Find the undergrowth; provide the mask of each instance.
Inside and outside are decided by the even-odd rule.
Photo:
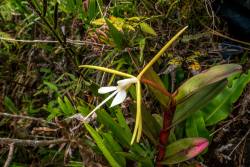
[[[52,0],[2,0],[0,6],[0,165],[20,167],[29,166],[141,166],[153,166],[157,159],[160,132],[163,126],[163,111],[171,100],[156,89],[162,88],[173,96],[188,79],[213,66],[223,64],[235,63],[243,66],[243,73],[229,77],[227,84],[213,83],[209,90],[213,91],[221,85],[221,90],[209,99],[206,105],[197,104],[194,112],[178,116],[186,119],[179,123],[173,118],[174,123],[168,139],[169,144],[184,138],[191,138],[202,137],[211,142],[217,124],[228,117],[233,110],[234,105],[240,97],[250,79],[249,64],[249,44],[245,43],[239,51],[242,56],[238,57],[226,54],[220,50],[226,36],[220,34],[216,27],[226,30],[220,20],[215,16],[209,1],[190,0],[186,1],[173,0],[135,1],[129,0],[125,1],[117,0],[110,1],[98,0]],[[110,108],[110,101],[89,118],[87,125],[81,118],[86,115],[107,96],[98,94],[99,87],[113,85],[123,78],[111,73],[79,68],[82,64],[105,67],[130,74],[138,74],[143,68],[179,30],[185,26],[189,27],[153,65],[152,71],[145,74],[145,78],[154,82],[143,81],[149,85],[142,86],[142,137],[138,143],[131,144],[136,112],[136,89],[134,85],[126,92],[131,96],[126,98],[122,105]],[[183,166],[193,165],[203,162],[202,154],[195,159],[180,164]],[[164,163],[178,163],[182,161],[172,158]],[[185,107],[177,105],[176,112]],[[191,147],[189,140],[185,140],[186,144]],[[167,155],[176,156],[166,151]],[[159,84],[155,88],[154,83]]]

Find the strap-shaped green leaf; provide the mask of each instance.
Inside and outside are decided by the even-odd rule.
[[[103,141],[103,142],[106,146],[114,158],[120,165],[120,166],[125,167],[126,165],[126,161],[124,157],[118,154],[118,152],[122,152],[122,148],[118,143],[113,137],[113,134],[111,133],[102,133]]]
[[[224,81],[217,82],[202,88],[200,90],[193,94],[184,101],[182,103],[178,104],[176,109],[172,123],[172,125],[177,125],[175,124],[179,123],[189,117],[189,116],[203,107],[204,107],[215,97],[225,88],[227,82],[226,80],[222,80]]]

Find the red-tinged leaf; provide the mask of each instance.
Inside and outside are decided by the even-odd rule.
[[[178,88],[176,94],[177,92],[176,98],[178,104],[178,101],[182,101],[187,97],[188,97],[197,92],[201,89],[216,82],[220,81],[232,75],[240,72],[241,70],[241,66],[236,64],[225,64],[221,65],[218,65],[211,68],[199,74],[194,76],[188,80]]]
[[[177,141],[167,146],[164,160],[160,163],[165,164],[174,164],[182,162],[192,158],[196,156],[202,152],[207,147],[209,143],[207,139],[203,138],[186,138]]]

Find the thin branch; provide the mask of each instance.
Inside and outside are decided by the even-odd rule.
[[[228,156],[229,157],[231,157],[233,153],[245,139],[246,139],[250,132],[250,129],[249,129],[242,139],[240,141],[230,153]]]
[[[68,139],[63,139],[47,140],[26,140],[20,139],[4,138],[0,138],[0,144],[9,144],[14,143],[15,145],[24,146],[34,146],[32,147],[41,146],[45,146],[53,144],[58,144],[65,143],[69,141]]]
[[[78,64],[78,62],[76,54],[72,48],[68,47],[67,48],[67,43],[65,43],[60,36],[56,31],[50,24],[49,22],[43,15],[32,1],[33,0],[27,0],[27,1],[31,7],[32,7],[34,11],[43,21],[47,26],[50,31],[51,31],[54,36],[58,41],[60,44],[65,50],[65,52],[69,55],[66,55],[69,60],[73,63],[76,68],[77,68]],[[75,58],[75,62],[73,62],[70,57],[71,56],[73,56]]]
[[[238,43],[250,46],[250,43],[245,41],[243,41],[236,39],[232,38],[221,33],[210,28],[205,25],[202,25],[206,27],[204,28],[207,28],[211,34],[224,38]]]
[[[50,122],[47,121],[41,118],[30,117],[30,116],[17,115],[6,113],[1,113],[0,111],[0,116],[8,117],[13,118],[22,119],[26,119],[34,121],[36,121],[49,124],[51,125],[58,126],[56,123]]]
[[[49,40],[30,40],[20,39],[8,38],[0,37],[0,40],[2,40],[14,42],[30,43],[59,43],[59,41]],[[68,39],[67,38],[66,43],[74,45],[89,45],[104,46],[108,46],[108,45],[96,43],[94,42],[86,41],[76,40]]]
[[[5,162],[4,167],[9,167],[13,158],[14,150],[14,143],[10,143],[12,144],[9,144],[9,151],[7,160]]]

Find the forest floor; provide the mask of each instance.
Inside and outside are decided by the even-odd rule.
[[[82,162],[88,166],[107,166],[108,163],[83,127],[77,128],[77,121],[67,122],[68,118],[75,112],[86,113],[87,108],[95,106],[98,102],[97,91],[98,86],[112,83],[114,79],[112,75],[82,71],[77,67],[82,64],[90,64],[116,68],[130,72],[137,71],[164,46],[165,42],[186,25],[189,26],[187,32],[171,46],[165,55],[154,68],[165,83],[171,93],[186,79],[212,66],[220,64],[233,63],[242,65],[244,73],[250,69],[250,40],[240,39],[232,31],[229,24],[214,13],[210,0],[178,2],[178,0],[160,1],[105,1],[98,8],[98,4],[91,6],[89,1],[76,0],[73,5],[69,0],[63,2],[30,0],[5,0],[0,2],[0,166],[24,167],[29,166],[81,166]],[[211,141],[207,151],[198,158],[193,160],[202,166],[213,167],[225,166],[232,167],[250,167],[250,84],[248,84],[237,102],[233,104],[233,110],[228,117],[213,127],[207,127],[210,133]],[[122,31],[125,26],[128,31],[125,42],[121,44],[119,38],[111,37],[106,23],[98,19],[102,15],[110,19],[117,29]],[[127,99],[122,106],[128,125],[132,128],[133,118],[128,112],[132,99]],[[157,103],[154,99],[147,102],[146,107],[152,106],[152,111],[158,112]],[[65,107],[69,103],[73,104],[68,106],[67,110],[60,108],[62,103]],[[154,147],[145,142],[142,147]],[[139,26],[139,22],[148,23]],[[103,130],[101,125],[97,130]],[[182,166],[188,166],[188,162]],[[94,127],[98,123],[94,122]],[[122,23],[123,27],[119,27]]]

